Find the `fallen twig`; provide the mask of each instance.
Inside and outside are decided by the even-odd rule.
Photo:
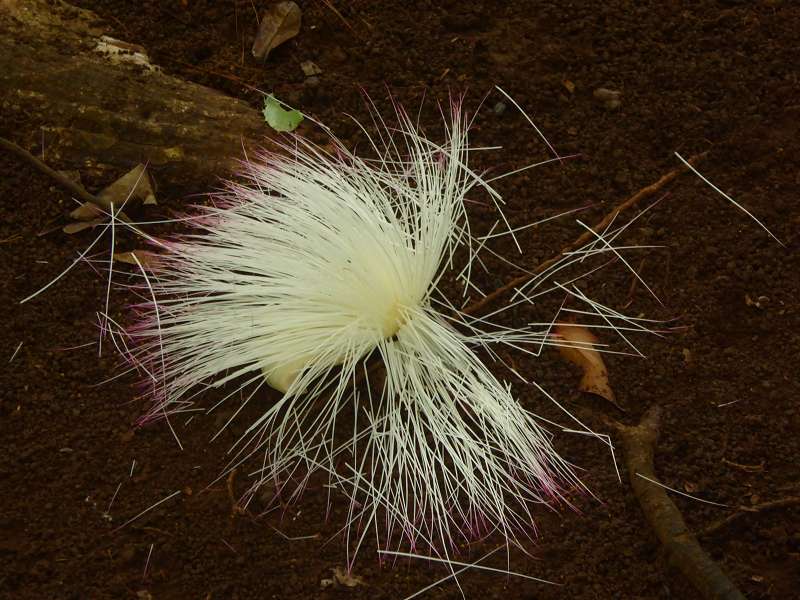
[[[626,200],[613,208],[605,217],[594,226],[592,231],[586,231],[574,241],[563,248],[559,254],[541,263],[531,271],[515,278],[478,300],[465,307],[462,312],[471,315],[478,313],[498,298],[531,281],[536,275],[540,274],[561,259],[563,254],[577,249],[593,239],[595,232],[600,232],[611,223],[622,212],[634,206],[642,200],[653,195],[663,188],[689,168],[685,166],[681,166],[666,174],[652,184],[641,189]],[[705,157],[707,153],[702,153],[692,157],[687,161],[690,165],[694,165]]]
[[[50,178],[60,186],[84,202],[89,203],[101,209],[105,215],[111,210],[111,204],[102,201],[90,193],[77,183],[53,169],[26,150],[8,139],[0,137],[0,146],[13,153]],[[117,210],[114,217],[124,222],[134,231],[145,237],[145,234],[133,225],[131,220],[123,210]]]
[[[104,210],[108,210],[108,206],[104,204],[78,184],[50,167],[26,150],[15,143],[5,138],[0,137],[0,146],[15,154],[49,177],[63,188],[85,202],[95,205]]]
[[[750,506],[740,506],[737,511],[727,516],[712,523],[697,533],[699,537],[710,535],[733,522],[746,515],[765,511],[775,509],[800,505],[800,497],[787,497]]]
[[[653,480],[657,479],[654,469],[654,454],[659,432],[662,409],[654,405],[647,412],[637,426],[627,426],[616,422],[612,422],[622,438],[625,452],[625,461],[634,493],[649,524],[656,534],[667,553],[670,563],[682,573],[696,589],[702,597],[708,600],[744,600],[744,596],[718,565],[702,548],[696,538],[688,528],[679,510],[668,496],[665,489],[642,478],[639,474]]]
[[[737,468],[750,473],[760,472],[764,470],[764,464],[763,460],[759,465],[748,465],[734,462],[727,459],[723,457],[721,460],[725,464],[732,467]]]

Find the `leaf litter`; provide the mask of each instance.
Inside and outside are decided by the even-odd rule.
[[[271,6],[265,13],[261,21],[251,52],[255,58],[265,60],[273,49],[296,36],[300,30],[302,13],[298,5],[292,1],[284,1]]]
[[[583,373],[578,389],[583,392],[590,393],[601,397],[609,402],[619,409],[624,410],[618,403],[609,382],[608,372],[601,355],[597,349],[598,339],[587,327],[579,324],[562,322],[556,325],[553,332],[559,339],[558,350],[565,359],[581,368]],[[562,341],[568,345],[562,345]]]
[[[366,585],[362,577],[353,575],[341,567],[337,566],[331,569],[333,576],[332,578],[325,578],[320,581],[320,587],[324,589],[333,586],[342,586],[352,588],[361,585]]]
[[[90,202],[85,202],[68,214],[78,222],[66,224],[62,229],[66,234],[73,234],[106,222],[111,211],[112,203],[118,210],[123,205],[129,207],[137,203],[144,205],[156,205],[155,185],[146,169],[146,165],[140,163],[124,175],[106,187],[97,194],[96,199],[106,210]]]

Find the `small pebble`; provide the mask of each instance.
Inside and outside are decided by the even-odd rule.
[[[304,61],[299,64],[303,72],[307,77],[311,77],[319,75],[323,72],[314,62],[310,61]]]

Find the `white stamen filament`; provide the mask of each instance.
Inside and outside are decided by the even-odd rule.
[[[496,530],[511,540],[534,531],[532,505],[568,504],[564,490],[584,489],[569,464],[557,456],[548,434],[477,356],[479,350],[502,362],[492,343],[534,354],[553,342],[548,323],[512,327],[460,313],[439,289],[443,275],[452,268],[466,288],[470,286],[470,266],[455,266],[455,253],[461,249],[474,262],[495,230],[482,239],[472,236],[465,208],[466,195],[478,187],[489,194],[499,211],[500,196],[468,166],[467,122],[456,105],[445,144],[437,145],[419,134],[406,114],[399,110],[400,128],[377,141],[369,140],[380,159],[366,162],[336,143],[337,157],[298,137],[281,155],[267,154],[245,165],[245,183],[234,184],[204,212],[205,219],[191,219],[193,233],[165,244],[147,282],[142,324],[126,333],[133,365],[145,369],[157,400],[150,416],[186,412],[203,389],[242,381],[224,400],[254,386],[234,416],[252,400],[264,380],[284,395],[258,417],[235,446],[230,469],[259,454],[263,456],[253,489],[269,481],[296,498],[315,470],[328,473],[329,483],[351,498],[348,527],[362,530],[352,541],[356,551],[371,528],[386,548],[397,537],[435,549]],[[382,360],[386,375],[381,388],[368,380],[365,391],[353,384],[370,356]],[[556,269],[616,250],[602,235],[580,254],[565,256]],[[345,410],[353,413],[354,431],[343,436],[337,432],[337,420]],[[608,327],[625,317],[590,303]],[[523,289],[521,302],[530,302]]]

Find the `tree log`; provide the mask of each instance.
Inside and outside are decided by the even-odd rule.
[[[149,163],[160,181],[184,181],[193,178],[203,179],[228,173],[249,142],[265,143],[267,129],[259,112],[243,102],[206,87],[171,77],[150,63],[142,49],[103,37],[95,14],[57,0],[0,0],[0,103],[5,124],[20,122],[39,124],[43,133],[21,132],[6,130],[6,135],[29,149],[44,141],[48,161],[61,167],[129,169],[139,163]]]

